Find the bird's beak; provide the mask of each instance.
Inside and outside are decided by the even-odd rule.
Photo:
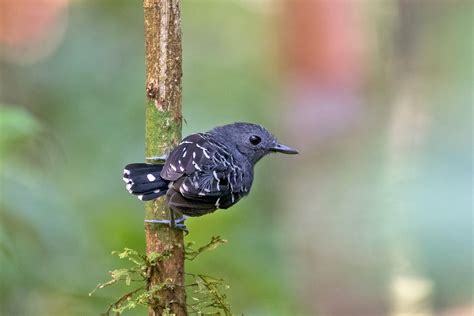
[[[298,151],[294,149],[282,144],[276,143],[272,148],[271,146],[270,151],[274,152],[278,152],[286,154],[298,154]]]

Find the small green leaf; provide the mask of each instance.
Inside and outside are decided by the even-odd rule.
[[[156,303],[158,299],[157,294],[164,288],[174,289],[177,286],[172,278],[168,278],[160,284],[156,284],[146,289],[145,283],[148,277],[148,272],[151,267],[155,267],[158,261],[166,260],[172,255],[172,251],[165,251],[161,253],[152,252],[147,255],[141,254],[137,251],[126,247],[123,251],[113,251],[112,254],[117,256],[121,259],[126,259],[133,263],[132,267],[116,269],[109,272],[111,279],[107,282],[99,284],[96,287],[89,295],[92,295],[95,291],[119,282],[125,283],[125,285],[130,286],[132,281],[141,281],[142,285],[138,288],[123,295],[110,305],[105,315],[109,315],[111,311],[120,314],[127,310],[133,309],[140,305],[145,306]],[[202,274],[186,274],[192,277],[192,283],[185,285],[194,294],[190,297],[193,302],[186,305],[197,315],[220,315],[231,316],[230,304],[227,301],[227,296],[221,291],[229,288],[222,279]],[[185,247],[185,251],[186,259],[193,260],[202,253],[206,251],[214,249],[227,241],[217,236],[213,236],[209,243],[197,249],[193,249],[194,243],[188,242]],[[173,315],[168,309],[162,315]]]

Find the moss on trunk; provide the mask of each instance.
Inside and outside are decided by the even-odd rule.
[[[146,79],[145,91],[146,95],[146,157],[160,156],[169,152],[177,145],[181,138],[182,117],[181,112],[181,93],[182,59],[180,0],[144,0]],[[146,245],[147,254],[156,253],[169,253],[171,257],[161,261],[149,271],[148,289],[157,288],[156,296],[149,307],[149,315],[160,316],[167,310],[176,315],[187,315],[186,308],[186,297],[184,287],[184,258],[183,235],[181,231],[163,225],[146,223],[145,227]],[[164,198],[146,203],[145,219],[170,219],[169,209]]]

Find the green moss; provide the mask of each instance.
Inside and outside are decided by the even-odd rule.
[[[171,111],[160,111],[156,108],[153,100],[146,102],[146,142],[145,157],[160,156],[170,152],[179,142],[181,138],[181,118]],[[145,219],[166,219],[170,218],[169,211],[164,198],[145,203]]]
[[[154,103],[154,100],[149,100],[146,105],[146,146],[145,153],[146,157],[163,155],[163,154],[167,153],[178,144],[181,138],[181,131],[182,125],[180,115],[171,111],[158,111]]]
[[[123,260],[129,261],[128,267],[123,267],[110,271],[110,280],[103,283],[99,283],[89,296],[100,289],[119,284],[128,290],[110,304],[104,315],[110,315],[112,312],[119,315],[128,310],[134,309],[138,306],[149,306],[155,304],[155,300],[159,299],[159,292],[165,289],[173,290],[176,286],[172,279],[167,278],[156,284],[150,286],[150,270],[159,268],[164,262],[171,260],[172,255],[170,251],[165,251],[161,253],[153,252],[144,255],[135,249],[126,248],[122,251],[113,251],[112,254]],[[190,294],[189,300],[184,303],[192,312],[198,315],[232,315],[231,308],[225,293],[229,287],[224,280],[207,275],[187,273],[189,283],[182,285],[187,288]],[[183,249],[187,260],[194,260],[202,253],[212,250],[226,242],[218,236],[214,236],[208,244],[195,248],[192,242],[187,243]],[[170,312],[169,307],[164,307],[162,315],[176,315]]]

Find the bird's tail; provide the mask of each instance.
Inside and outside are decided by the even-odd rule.
[[[132,194],[137,195],[138,199],[145,201],[153,200],[167,193],[169,181],[162,179],[160,175],[163,165],[140,163],[134,163],[126,166],[124,169],[123,179],[126,184],[127,190]]]

